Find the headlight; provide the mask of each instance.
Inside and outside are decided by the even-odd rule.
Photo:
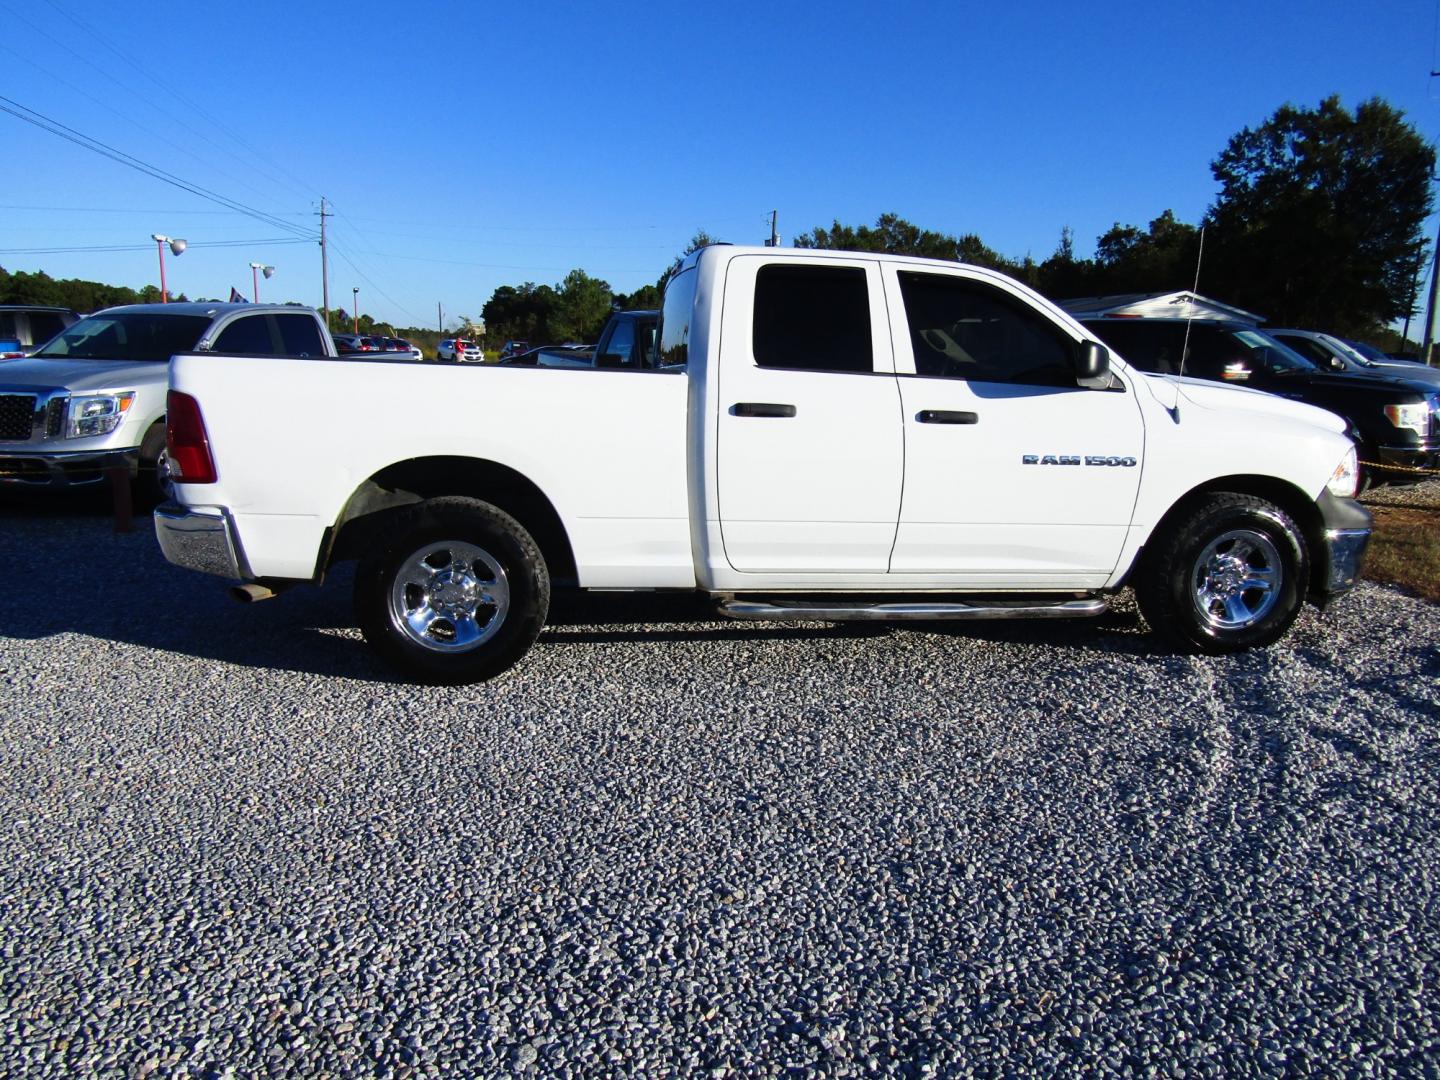
[[[1352,445],[1335,469],[1326,487],[1333,496],[1349,498],[1354,497],[1358,484],[1359,474],[1356,450]]]
[[[65,438],[81,438],[111,433],[119,427],[134,401],[134,391],[115,394],[103,395],[74,396],[70,399],[65,429]]]
[[[1421,402],[1406,404],[1385,405],[1384,413],[1392,425],[1399,429],[1412,431],[1423,438],[1431,434],[1431,416],[1437,404],[1436,399],[1430,398]]]

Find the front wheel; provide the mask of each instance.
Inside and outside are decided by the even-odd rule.
[[[1143,616],[1158,634],[1187,651],[1220,654],[1269,645],[1280,638],[1296,619],[1308,587],[1309,567],[1304,538],[1283,509],[1265,499],[1234,493],[1217,493],[1183,512],[1152,540],[1136,577],[1135,594]]]
[[[356,575],[354,595],[358,622],[366,641],[386,660],[421,683],[456,685],[489,679],[513,666],[529,649],[543,627],[548,610],[550,585],[547,567],[535,541],[517,520],[490,504],[472,498],[442,497],[421,502],[390,533],[391,539],[362,561]]]

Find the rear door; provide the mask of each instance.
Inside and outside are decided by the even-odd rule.
[[[717,445],[719,514],[726,559],[736,570],[750,572],[886,572],[898,520],[904,456],[899,397],[878,262],[826,258],[773,260],[758,255],[733,258],[727,273],[721,333]]]

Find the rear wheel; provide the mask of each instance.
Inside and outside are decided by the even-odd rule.
[[[1134,584],[1137,600],[1146,620],[1160,636],[1188,651],[1218,654],[1269,645],[1283,635],[1296,618],[1308,587],[1309,565],[1303,536],[1284,510],[1266,499],[1234,493],[1217,493],[1182,513],[1149,546]]]
[[[442,497],[421,503],[391,532],[392,539],[361,562],[355,581],[356,614],[364,637],[388,662],[420,681],[435,684],[462,684],[488,679],[508,669],[528,651],[545,623],[550,593],[549,573],[537,545],[520,523],[497,508],[474,498]]]

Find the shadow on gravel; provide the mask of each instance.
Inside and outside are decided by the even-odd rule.
[[[229,597],[225,581],[172,567],[159,552],[149,514],[137,514],[133,534],[115,534],[108,499],[94,492],[76,496],[0,496],[0,557],[9,572],[0,605],[0,638],[37,639],[74,633],[231,664],[388,683],[403,681],[381,666],[354,629],[350,597],[353,567],[338,567],[323,588],[300,586],[271,601],[243,606]],[[1153,656],[1156,644],[1131,612],[1119,611],[1094,620],[974,623],[851,623],[812,625],[734,622],[717,617],[707,599],[689,594],[591,594],[564,589],[556,592],[538,648],[604,644],[668,644],[876,639],[903,632],[1070,649],[1094,648],[1103,636],[1105,649]]]

